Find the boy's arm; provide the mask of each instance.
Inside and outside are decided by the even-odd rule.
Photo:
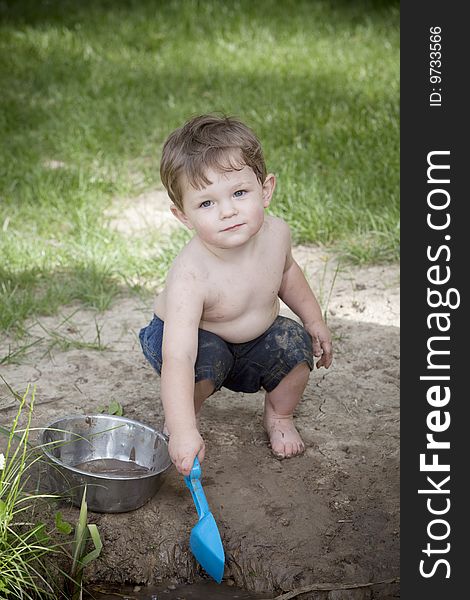
[[[312,338],[314,355],[320,358],[316,364],[317,368],[323,366],[327,368],[331,365],[332,359],[332,346],[331,335],[323,319],[320,306],[301,269],[292,256],[290,246],[290,239],[289,244],[285,268],[280,288],[278,294],[281,299],[302,321],[305,328]]]
[[[204,458],[204,442],[198,431],[194,406],[194,367],[197,355],[198,329],[203,308],[204,299],[202,291],[198,286],[194,275],[177,267],[169,275],[167,282],[164,330],[162,350],[163,361],[161,375],[161,395],[165,416],[165,420],[169,433],[169,454],[178,471],[184,475],[189,475],[195,457],[197,454],[201,462]]]

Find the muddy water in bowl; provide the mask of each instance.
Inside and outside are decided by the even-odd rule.
[[[125,461],[109,458],[102,459],[96,459],[75,465],[75,468],[92,474],[98,474],[121,477],[137,477],[149,474],[150,469],[147,468],[130,461]]]
[[[124,512],[134,510],[147,502],[157,491],[163,480],[163,476],[171,464],[166,436],[142,423],[125,418],[108,415],[79,415],[62,418],[47,426],[43,431],[40,438],[41,448],[47,459],[50,491],[69,497],[76,506],[80,505],[84,487],[87,486],[87,502],[89,510],[97,512]]]

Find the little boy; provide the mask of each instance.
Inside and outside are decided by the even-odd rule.
[[[204,460],[205,446],[197,426],[197,416],[205,399],[223,386],[231,390],[255,393],[262,387],[266,390],[263,422],[274,454],[283,459],[303,453],[304,444],[293,422],[293,413],[302,396],[314,364],[313,355],[320,358],[315,366],[329,367],[332,361],[331,334],[322,318],[320,307],[301,270],[291,255],[290,229],[285,222],[264,212],[271,202],[276,182],[275,176],[267,172],[260,143],[250,128],[234,118],[203,115],[192,119],[171,134],[164,145],[160,169],[162,181],[173,203],[170,212],[195,234],[175,260],[168,274],[165,289],[155,300],[153,321],[139,333],[144,355],[161,376],[161,393],[171,458],[180,474],[189,475],[195,457]],[[279,315],[279,297],[301,320],[303,325]]]

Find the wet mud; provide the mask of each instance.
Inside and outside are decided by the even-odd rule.
[[[108,590],[101,586],[91,586],[89,595],[84,598],[87,600],[114,600],[118,599],[139,600],[248,600],[262,600],[268,597],[264,594],[258,594],[250,593],[235,587],[222,584],[220,585],[210,581],[205,581],[190,585],[180,584],[176,585],[172,584],[157,586],[126,586],[122,587],[110,586]]]

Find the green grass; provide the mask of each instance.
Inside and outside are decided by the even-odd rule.
[[[29,445],[29,438],[34,401],[34,390],[29,400],[29,386],[23,397],[17,396],[19,403],[17,413],[10,428],[0,427],[0,448],[3,448],[3,436],[7,435],[5,453],[0,453],[0,598],[20,598],[30,600],[63,597],[54,582],[50,580],[52,566],[61,550],[60,546],[51,540],[46,530],[46,524],[30,519],[41,510],[43,501],[51,500],[52,496],[34,491],[27,491],[26,486],[30,476],[28,472],[39,459]],[[26,417],[26,427],[20,430],[19,423],[23,412]]]
[[[0,471],[0,599],[42,600],[63,598],[81,600],[83,572],[85,567],[101,553],[102,545],[97,525],[87,523],[86,485],[83,495],[79,517],[75,527],[74,541],[62,537],[71,535],[74,529],[71,524],[65,521],[59,511],[55,511],[54,525],[50,522],[53,505],[60,497],[56,495],[41,493],[40,475],[41,469],[38,465],[44,458],[39,448],[29,442],[35,397],[35,388],[30,392],[29,384],[22,396],[13,390],[5,379],[0,376],[3,383],[18,403],[17,412],[10,427],[0,426]],[[61,565],[70,558],[70,574],[63,570]],[[26,421],[25,428],[20,428],[19,423]],[[38,517],[45,520],[38,522]]]
[[[170,131],[192,115],[216,110],[239,116],[255,129],[262,141],[269,169],[278,175],[278,187],[271,211],[289,221],[295,242],[328,245],[360,263],[395,261],[398,257],[399,227],[398,171],[399,101],[399,2],[278,0],[198,1],[103,0],[87,1],[7,1],[0,4],[0,307],[0,329],[19,328],[29,315],[55,312],[60,305],[76,300],[101,310],[107,308],[118,293],[153,286],[164,278],[169,261],[185,239],[179,232],[171,241],[155,234],[127,239],[105,227],[104,211],[116,197],[130,197],[159,186],[158,163],[162,143]]]

